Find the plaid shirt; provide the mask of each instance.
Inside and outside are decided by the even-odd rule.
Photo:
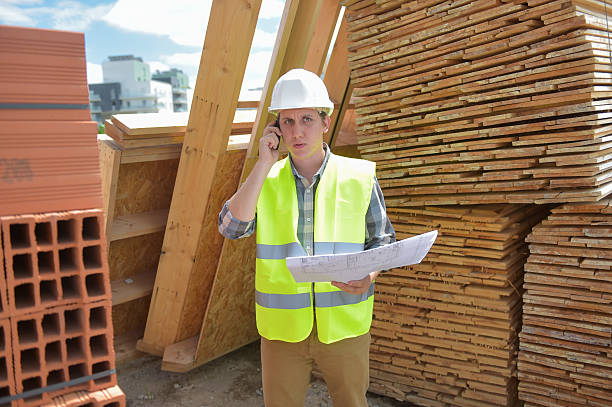
[[[313,255],[314,241],[314,198],[319,181],[324,171],[330,156],[330,148],[324,143],[325,157],[322,165],[313,178],[312,184],[307,178],[300,175],[296,169],[290,157],[290,162],[296,185],[299,217],[298,221],[297,236],[301,244],[309,255]],[[375,176],[371,199],[366,215],[366,229],[365,250],[374,248],[394,242],[396,239],[394,230],[387,216],[384,198],[376,177]],[[256,230],[256,218],[247,222],[236,219],[231,213],[226,202],[219,215],[219,230],[222,235],[231,239],[243,238],[250,235]]]

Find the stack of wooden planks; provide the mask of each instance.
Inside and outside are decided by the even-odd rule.
[[[348,0],[346,17],[349,21],[349,62],[356,100],[357,128],[362,157],[378,162],[377,174],[390,206],[478,203],[544,203],[600,200],[612,191],[611,50],[606,18],[606,3],[596,0],[470,0],[448,1]]]
[[[116,141],[121,147],[131,149],[140,147],[167,146],[169,150],[171,145],[179,146],[174,148],[179,151],[183,142],[189,116],[188,112],[180,113],[153,113],[119,114],[113,115],[110,120],[105,121],[105,133]],[[246,101],[239,101],[232,125],[229,149],[233,145],[237,145],[239,149],[247,146],[249,141],[258,102]]]
[[[534,229],[528,237],[530,253],[525,269],[525,290],[523,312],[523,329],[520,336],[519,371],[519,393],[526,406],[609,406],[612,399],[612,199],[606,199],[595,203],[565,204],[553,210],[551,215]]]
[[[503,204],[464,206],[433,206],[392,209],[388,213],[400,239],[435,229],[439,230],[439,237],[422,264],[387,272],[377,279],[371,351],[371,385],[370,390],[423,406],[515,406],[517,401],[516,356],[521,319],[522,271],[527,252],[524,237],[548,212],[547,206]]]

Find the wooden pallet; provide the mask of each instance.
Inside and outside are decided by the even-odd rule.
[[[520,398],[529,405],[538,406],[558,405],[585,406],[607,406],[612,398],[612,271],[612,200],[605,199],[595,203],[566,204],[554,209],[549,217],[536,226],[528,237],[530,255],[525,268],[524,286],[523,327],[520,336],[520,348],[518,368]]]
[[[377,279],[372,334],[371,365],[372,391],[425,406],[518,406],[516,371],[516,356],[521,318],[522,270],[527,254],[524,238],[535,224],[547,214],[548,206],[511,204],[499,205],[484,205],[411,207],[389,210],[389,216],[400,239],[435,229],[439,230],[439,237],[425,260],[419,265],[389,271]]]
[[[603,2],[566,0],[525,2],[488,0],[448,2],[430,0],[406,2],[392,1],[376,2],[360,1],[347,3],[351,81],[356,98],[357,130],[361,157],[378,162],[377,175],[390,207],[418,206],[435,204],[508,203],[545,203],[601,200],[612,191],[612,52]]]

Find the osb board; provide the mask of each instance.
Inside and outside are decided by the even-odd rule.
[[[136,273],[157,270],[164,235],[164,231],[110,242],[109,259],[110,281],[128,278]]]
[[[202,325],[194,366],[197,366],[260,338],[255,325],[254,287],[256,243],[254,234],[247,238],[232,240],[226,239],[223,247],[225,252],[233,254],[229,256],[222,256]],[[236,301],[236,296],[241,296],[240,300]],[[228,320],[227,315],[233,316]]]
[[[151,296],[147,296],[142,298],[112,307],[113,335],[115,337],[126,335],[132,336],[136,334],[141,337],[145,327]]]
[[[119,172],[114,217],[119,216],[169,208],[174,187],[179,159],[124,164],[120,166]]]
[[[246,149],[226,152],[219,160],[216,171],[198,245],[198,250],[196,256],[195,272],[191,274],[187,290],[179,328],[179,340],[188,338],[197,335],[201,329],[205,309],[213,282],[224,239],[218,231],[218,214],[225,201],[231,197],[237,189],[246,153]]]

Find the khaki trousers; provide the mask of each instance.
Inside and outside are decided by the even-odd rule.
[[[315,363],[325,379],[334,407],[367,407],[366,391],[369,385],[369,349],[371,337],[369,333],[353,338],[348,338],[332,344],[324,344],[319,341],[314,327],[309,337],[301,342],[292,343],[261,338],[262,381],[265,407],[303,407],[306,393],[310,383],[312,368]]]

